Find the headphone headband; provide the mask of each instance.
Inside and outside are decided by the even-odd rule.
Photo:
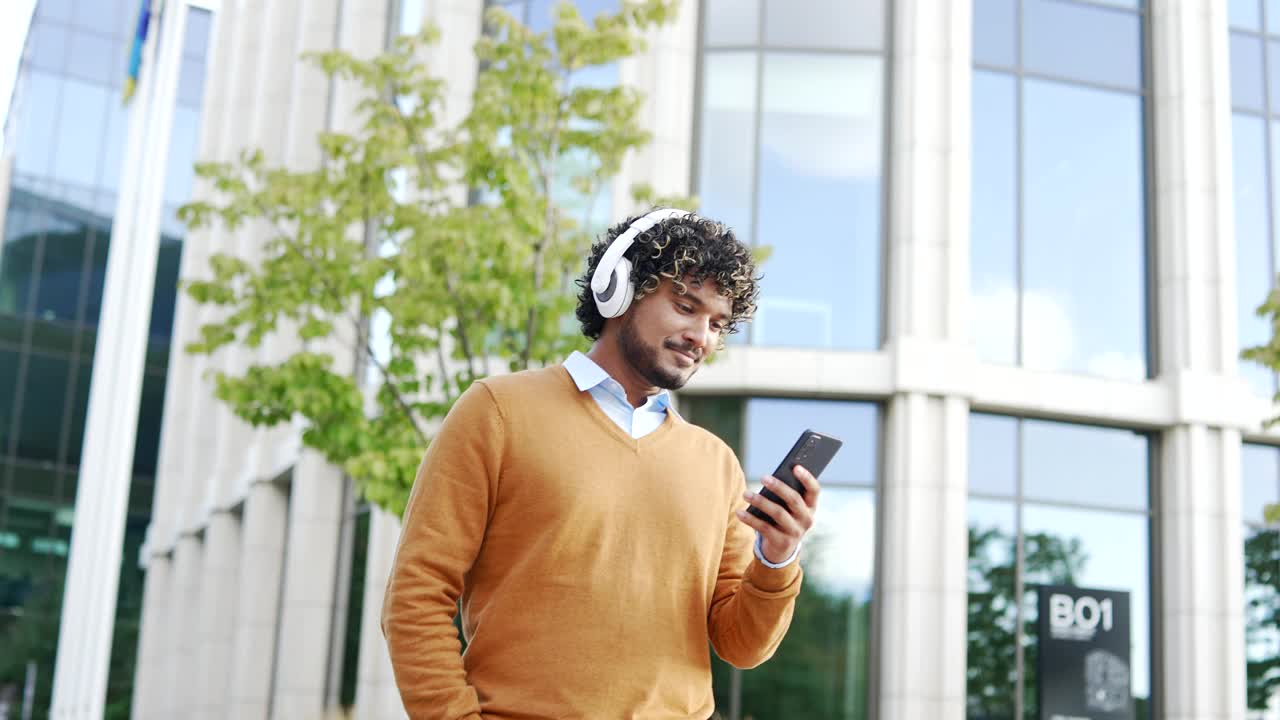
[[[613,242],[601,258],[591,280],[591,290],[596,293],[604,293],[609,287],[614,269],[632,244],[637,236],[668,219],[690,215],[688,211],[671,208],[662,208],[653,211],[637,219],[620,235]]]

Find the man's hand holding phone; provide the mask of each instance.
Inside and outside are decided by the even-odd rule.
[[[773,476],[763,478],[764,487],[785,503],[780,504],[760,494],[747,491],[743,496],[750,505],[773,520],[772,524],[743,509],[739,509],[736,513],[740,521],[759,532],[761,537],[761,551],[770,562],[780,562],[791,557],[808,531],[813,527],[820,487],[817,478],[801,465],[794,465],[792,475],[804,486],[804,496]]]

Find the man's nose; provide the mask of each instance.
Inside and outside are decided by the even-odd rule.
[[[704,351],[709,341],[711,333],[710,323],[705,320],[695,320],[686,327],[683,336],[684,341],[693,346],[699,350]]]

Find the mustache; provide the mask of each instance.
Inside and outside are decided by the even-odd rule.
[[[698,360],[702,360],[702,352],[691,343],[678,343],[669,339],[664,341],[664,347],[668,349],[674,350],[692,355]]]

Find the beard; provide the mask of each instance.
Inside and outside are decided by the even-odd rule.
[[[657,388],[668,390],[678,390],[686,384],[698,367],[696,363],[683,374],[679,369],[663,367],[659,355],[661,348],[693,352],[693,348],[665,339],[660,347],[647,344],[635,331],[633,321],[627,321],[622,324],[618,337],[618,343],[623,355],[640,376]]]

